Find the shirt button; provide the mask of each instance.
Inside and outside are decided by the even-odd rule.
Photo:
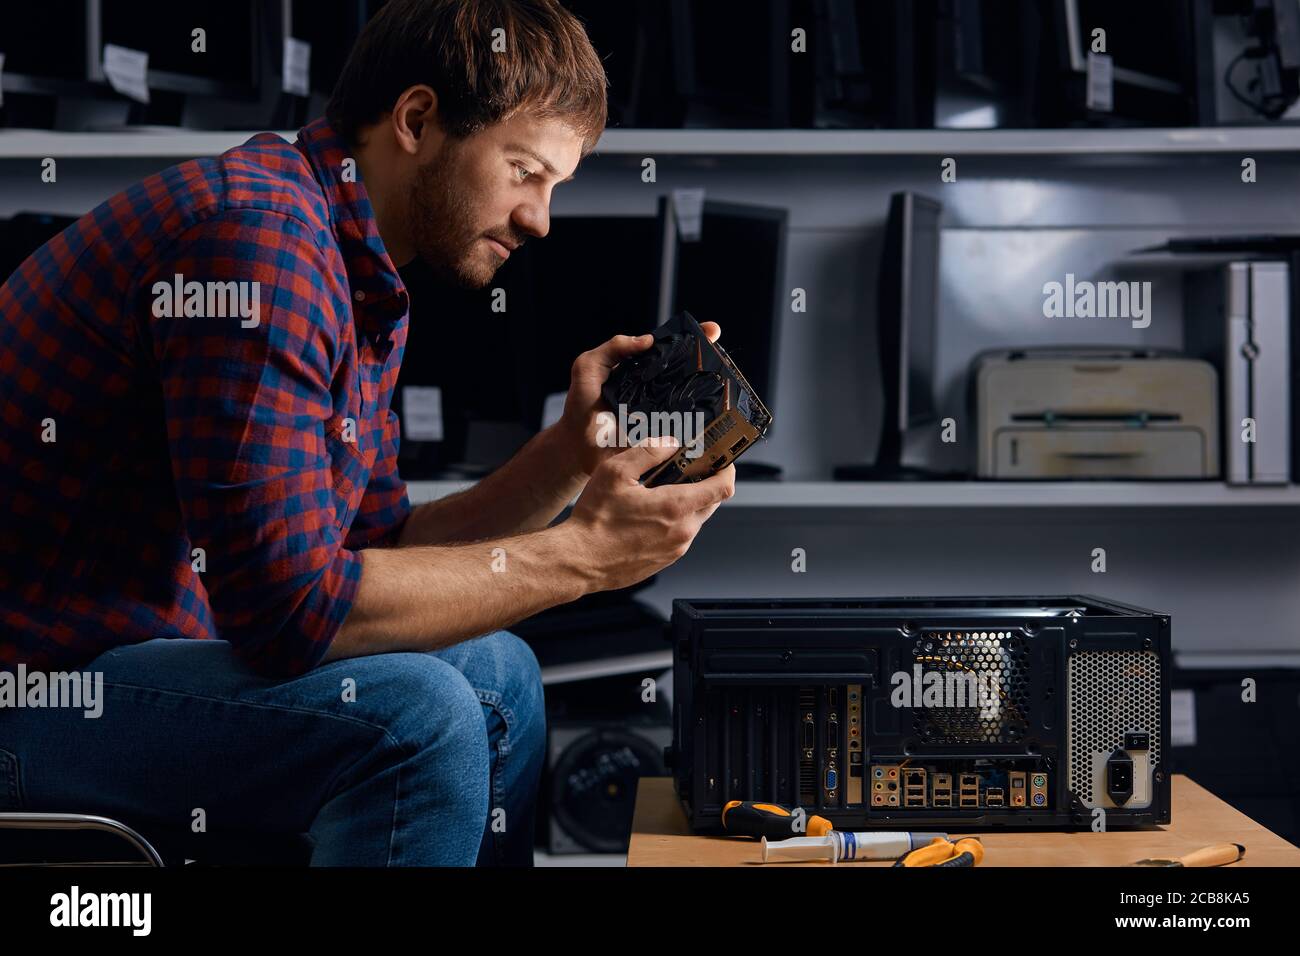
[[[364,301],[365,297],[365,292],[362,290],[356,290],[354,293],[354,299],[359,302]]]

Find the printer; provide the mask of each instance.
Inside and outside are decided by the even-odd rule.
[[[977,477],[993,479],[1112,479],[1212,479],[1220,477],[1218,373],[1209,362],[1166,350],[1094,347],[985,350],[974,358],[970,372],[970,394],[978,433]]]

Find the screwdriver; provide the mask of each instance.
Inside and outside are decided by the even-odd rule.
[[[796,835],[823,836],[833,830],[833,823],[820,816],[806,816],[803,831],[794,829],[798,818],[787,808],[771,803],[732,800],[723,807],[721,816],[723,828],[730,834],[758,838],[779,839]]]

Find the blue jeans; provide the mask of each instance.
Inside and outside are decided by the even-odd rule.
[[[253,674],[237,661],[226,641],[158,639],[105,652],[84,670],[103,673],[102,714],[96,719],[72,709],[0,708],[0,755],[12,768],[20,809],[90,813],[193,830],[200,809],[206,830],[270,831],[309,834],[315,844],[312,865],[404,866],[532,863],[535,795],[544,754],[545,716],[539,668],[529,646],[504,630],[433,652],[391,653],[333,661],[291,680],[273,680]],[[0,809],[7,797],[0,785]]]

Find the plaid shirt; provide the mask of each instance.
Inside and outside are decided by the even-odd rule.
[[[218,157],[186,162],[158,173],[105,201],[31,255],[0,289],[0,668],[63,669],[80,668],[111,647],[159,638],[223,638],[249,667],[264,675],[292,677],[316,666],[353,603],[361,571],[360,548],[394,545],[411,507],[396,467],[399,426],[390,404],[407,333],[407,294],[380,238],[366,192],[351,170],[344,142],[321,119],[305,127],[294,144],[264,133]],[[233,314],[232,289],[261,305],[255,318]],[[177,282],[184,282],[182,308],[168,308]]]

